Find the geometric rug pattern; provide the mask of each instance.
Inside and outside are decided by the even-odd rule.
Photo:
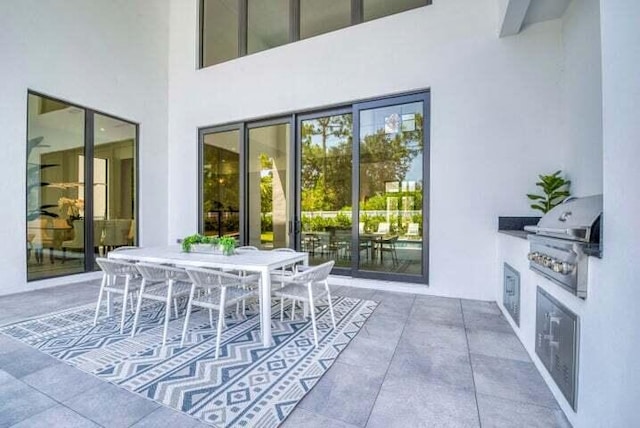
[[[332,297],[336,321],[334,330],[326,302],[316,305],[319,346],[315,348],[311,321],[301,317],[301,309],[297,309],[297,319],[290,320],[291,305],[286,308],[284,322],[280,321],[279,305],[274,305],[272,323],[273,345],[267,349],[262,346],[259,315],[248,311],[246,317],[227,316],[227,327],[223,333],[219,358],[214,360],[216,331],[209,323],[209,311],[193,311],[184,347],[179,347],[184,316],[185,299],[179,302],[180,318],[170,320],[167,343],[163,348],[161,342],[163,328],[164,304],[152,303],[143,306],[136,335],[130,338],[133,316],[128,314],[124,335],[119,334],[120,312],[116,309],[110,317],[103,316],[93,327],[94,305],[85,305],[0,327],[0,332],[113,384],[187,414],[215,427],[277,427],[304,396],[318,381],[361,328],[376,306],[376,302],[344,297]],[[114,307],[121,307],[118,300]]]

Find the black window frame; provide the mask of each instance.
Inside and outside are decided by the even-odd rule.
[[[248,55],[247,50],[248,12],[248,0],[236,0],[238,5],[238,51],[236,57],[222,62],[206,65],[204,63],[204,20],[205,0],[198,0],[198,51],[197,68],[202,69],[243,57]],[[289,0],[289,42],[284,44],[293,43],[302,40],[300,36],[301,14],[300,0]],[[343,28],[360,24],[364,22],[364,0],[351,0],[351,21],[349,26]],[[424,0],[425,4],[406,10],[411,10],[431,5],[433,0]],[[305,39],[319,36],[326,33],[322,33]]]
[[[239,130],[240,178],[240,188],[239,239],[240,245],[247,245],[248,227],[247,209],[248,205],[247,172],[248,137],[250,129],[276,124],[288,123],[291,127],[290,138],[291,161],[289,162],[292,178],[288,196],[291,200],[288,223],[288,230],[293,248],[300,251],[301,215],[300,199],[301,195],[301,147],[299,137],[302,121],[328,115],[349,113],[353,114],[352,181],[352,201],[358,200],[360,188],[359,173],[360,164],[359,157],[360,140],[359,119],[360,111],[380,107],[422,101],[424,114],[423,137],[423,156],[422,175],[423,179],[422,232],[422,271],[421,275],[362,270],[358,266],[358,223],[359,207],[354,205],[352,211],[352,268],[338,267],[333,269],[331,273],[339,275],[349,275],[355,278],[375,279],[428,285],[429,281],[430,240],[431,150],[430,134],[431,126],[431,93],[428,88],[409,92],[377,97],[337,104],[320,108],[297,111],[279,115],[261,117],[217,125],[208,125],[197,129],[198,159],[198,198],[196,210],[197,214],[198,233],[204,233],[204,221],[202,209],[203,199],[203,161],[204,135],[233,130]]]
[[[130,124],[135,126],[135,145],[134,149],[135,157],[134,167],[135,193],[134,191],[135,205],[134,213],[135,225],[134,245],[139,245],[140,240],[139,236],[140,224],[139,218],[140,206],[140,188],[139,184],[140,164],[140,123],[95,109],[83,106],[65,99],[34,90],[27,89],[27,107],[30,94],[31,95],[58,102],[84,111],[84,173],[85,177],[84,192],[84,210],[85,214],[84,231],[84,270],[80,272],[56,274],[37,278],[29,278],[28,271],[28,260],[25,260],[27,282],[38,281],[94,272],[99,270],[95,262],[94,245],[94,230],[93,205],[94,201],[93,194],[94,173],[95,129],[95,116],[99,115]],[[28,200],[27,189],[25,185],[25,214],[28,210]],[[28,130],[29,114],[28,107],[25,122]],[[24,231],[26,237],[28,224],[25,217]],[[25,165],[28,165],[28,158],[25,158]],[[25,174],[25,184],[27,179]]]

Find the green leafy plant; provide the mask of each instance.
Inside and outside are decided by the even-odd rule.
[[[201,244],[218,245],[223,238],[220,238],[211,236],[207,236],[196,233],[197,234],[190,235],[182,239],[181,244],[183,252],[190,252],[193,245]]]
[[[228,236],[224,236],[224,237],[219,238],[219,245],[222,249],[223,254],[225,255],[229,255],[233,254],[233,252],[236,246],[236,239],[232,237]]]
[[[549,175],[539,175],[540,180],[535,184],[543,190],[544,195],[528,194],[526,195],[531,201],[535,201],[535,203],[531,204],[531,208],[546,213],[559,204],[570,195],[569,189],[571,182],[560,176],[561,172],[560,169],[554,173]]]

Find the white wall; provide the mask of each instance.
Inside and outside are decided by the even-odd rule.
[[[604,258],[597,284],[600,290],[598,314],[593,323],[599,334],[596,340],[585,344],[588,368],[594,372],[592,409],[582,415],[580,421],[589,426],[589,416],[599,415],[599,421],[610,426],[639,426],[638,405],[640,398],[640,333],[640,312],[637,307],[640,300],[640,170],[637,163],[640,158],[640,81],[637,76],[640,65],[640,27],[637,20],[640,15],[640,2],[633,0],[607,0],[601,2],[603,123],[604,227]]]
[[[533,26],[518,36],[498,40],[496,32],[496,3],[492,0],[436,0],[433,5],[284,46],[197,71],[197,17],[196,2],[171,1],[169,111],[169,172],[170,176],[169,241],[194,232],[197,227],[197,127],[219,124],[431,87],[431,252],[430,293],[492,300],[496,274],[494,241],[498,215],[530,213],[524,193],[533,190],[537,173],[561,167],[546,156],[562,143],[561,86],[562,53],[561,24],[558,20]]]
[[[564,54],[563,86],[564,104],[564,116],[566,135],[562,144],[565,160],[564,172],[572,181],[571,189],[573,195],[582,196],[602,193],[602,97],[599,0],[578,0],[570,4],[562,19],[562,30]]]
[[[2,85],[0,104],[0,145],[4,152],[0,159],[0,193],[3,207],[0,267],[3,277],[0,295],[53,284],[60,281],[26,283],[25,218],[25,160],[27,96],[28,89],[37,91],[140,123],[141,242],[148,245],[166,242],[167,218],[166,176],[167,154],[167,108],[168,2],[156,0],[125,0],[94,2],[82,0],[5,0],[0,3],[0,81]]]

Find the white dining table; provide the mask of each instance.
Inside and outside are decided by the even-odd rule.
[[[275,270],[298,263],[308,265],[309,255],[305,252],[288,252],[236,250],[236,254],[228,256],[219,254],[192,252],[187,253],[182,251],[179,245],[159,247],[148,247],[113,251],[108,254],[109,259],[136,261],[151,263],[169,263],[181,267],[198,267],[244,271],[259,273],[261,277],[260,286],[261,297],[260,302],[261,330],[263,345],[267,347],[271,346],[272,337],[271,332],[271,273]]]

